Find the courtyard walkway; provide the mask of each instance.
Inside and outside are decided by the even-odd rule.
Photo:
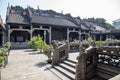
[[[6,68],[2,68],[1,71],[1,80],[60,80],[60,78],[56,76],[50,71],[49,70],[47,66],[50,65],[46,63],[47,58],[46,56],[42,54],[38,54],[38,52],[34,51],[33,51],[30,49],[21,49],[19,50],[11,50],[10,52],[8,66],[7,64]]]

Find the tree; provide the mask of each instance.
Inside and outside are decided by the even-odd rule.
[[[38,49],[40,50],[40,54],[44,48],[46,48],[47,45],[46,42],[43,41],[41,36],[39,34],[38,36],[34,36],[29,43],[33,48],[37,50]]]

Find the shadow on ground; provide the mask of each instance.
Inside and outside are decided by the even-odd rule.
[[[40,62],[35,65],[36,66],[41,68],[42,67],[46,66],[48,64],[47,61],[43,61],[45,62]]]
[[[29,55],[36,55],[41,53],[39,52],[33,52],[29,53]]]
[[[38,50],[30,49],[28,50],[23,51],[26,52],[34,52]]]

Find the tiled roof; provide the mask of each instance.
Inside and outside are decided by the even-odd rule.
[[[32,20],[31,23],[43,24],[44,26],[44,24],[47,25],[53,25],[58,26],[69,27],[73,27],[78,28],[80,27],[76,25],[70,21],[66,19],[60,18],[44,17],[42,16],[32,16]]]
[[[24,24],[30,24],[29,17],[25,16],[26,15],[14,14],[10,14],[7,18],[6,22],[9,23]]]
[[[86,27],[88,26],[83,22],[85,21],[83,21],[79,18],[78,17],[73,19],[78,23],[76,24],[80,25],[81,29],[84,30],[88,30],[90,29]]]
[[[84,30],[90,30],[88,28],[83,25],[81,25],[81,29]]]
[[[108,30],[104,28],[100,26],[99,26],[94,23],[86,22],[92,26],[90,27],[94,27],[95,29],[95,30],[99,31],[103,31]]]

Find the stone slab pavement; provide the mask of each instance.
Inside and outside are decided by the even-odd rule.
[[[38,54],[38,51],[34,51],[31,49],[20,49],[18,50],[11,50],[10,52],[8,65],[4,68],[1,69],[1,80],[61,80],[61,79],[52,73],[48,68],[49,63],[48,65],[46,61],[47,59],[47,57],[43,54]]]
[[[74,53],[69,53],[69,57],[68,58],[74,61],[78,62],[77,57],[78,55],[79,57],[79,52],[72,52]]]

